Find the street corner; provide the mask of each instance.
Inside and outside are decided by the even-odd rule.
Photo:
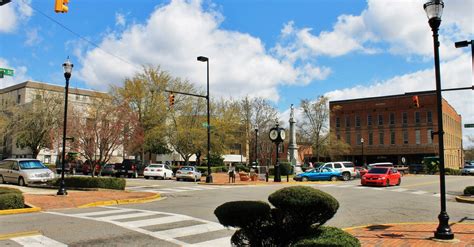
[[[103,206],[117,205],[130,204],[138,204],[151,202],[163,199],[159,193],[151,193],[155,195],[153,195],[145,197],[137,198],[129,198],[112,200],[102,201],[98,201],[90,203],[84,204],[77,207],[79,208],[85,208]],[[129,193],[133,193],[135,192],[131,192]],[[147,192],[150,193],[152,192]]]
[[[26,204],[27,208],[11,209],[0,210],[0,215],[7,215],[18,214],[31,213],[43,211],[42,210],[40,207],[34,207],[36,206]]]
[[[455,198],[457,202],[466,203],[474,204],[474,196],[456,196]]]

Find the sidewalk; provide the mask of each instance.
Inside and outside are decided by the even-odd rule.
[[[241,181],[239,176],[240,175],[236,174],[235,183],[229,183],[229,177],[227,173],[212,173],[213,181],[213,183],[208,185],[259,185],[280,184],[295,184],[316,183],[335,183],[333,182],[328,181],[308,182],[299,182],[294,180],[290,176],[288,182],[287,181],[287,177],[285,176],[281,176],[281,182],[274,182],[272,177],[271,177],[267,183],[265,180],[251,181],[252,180],[245,181]],[[205,178],[204,176],[201,180],[200,184],[206,184],[205,182]]]
[[[437,241],[432,239],[436,230],[438,223],[395,223],[393,224],[374,225],[350,228],[343,229],[359,239],[362,246],[372,247],[373,246],[384,246],[397,247],[401,246],[432,247],[440,246],[461,247],[474,247],[474,223],[451,223],[451,229],[454,234],[454,240],[448,241]]]

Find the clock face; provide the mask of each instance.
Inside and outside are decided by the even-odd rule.
[[[284,140],[286,135],[284,130],[281,130],[280,132],[280,136],[282,140]]]
[[[276,140],[278,137],[278,131],[274,129],[275,130],[271,130],[269,134],[269,136],[271,140]]]

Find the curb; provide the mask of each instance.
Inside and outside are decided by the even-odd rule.
[[[13,209],[1,210],[0,211],[0,215],[20,214],[27,213],[40,212],[41,210],[41,208],[37,207],[32,207],[30,208]]]
[[[7,240],[12,238],[21,237],[32,236],[36,235],[40,235],[41,233],[38,231],[30,231],[26,232],[21,232],[5,234],[0,234],[0,241],[3,240]]]
[[[152,202],[161,198],[161,194],[155,194],[155,195],[143,198],[123,199],[118,200],[102,201],[87,204],[76,207],[78,208],[84,208],[101,206],[118,205],[123,204],[142,203]]]
[[[356,229],[364,228],[372,226],[382,226],[401,225],[418,225],[431,224],[435,225],[439,223],[440,222],[402,222],[398,223],[392,223],[374,224],[370,224],[358,226],[343,228],[341,230],[348,231]],[[474,225],[474,223],[464,222],[456,222],[449,225],[455,224],[464,225]]]
[[[455,198],[457,202],[467,203],[474,204],[474,196],[471,200],[471,198],[467,198],[464,196],[456,196]]]

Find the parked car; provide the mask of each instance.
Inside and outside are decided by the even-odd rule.
[[[114,176],[115,174],[115,165],[113,164],[107,164],[102,168],[101,175],[104,176]]]
[[[40,161],[35,159],[7,159],[0,161],[0,181],[3,183],[16,183],[21,186],[27,186],[28,184],[39,183],[45,183],[55,178],[55,174]]]
[[[163,179],[172,179],[173,175],[173,171],[172,171],[170,166],[169,165],[161,164],[151,164],[145,168],[144,171],[144,178],[146,179],[153,178],[157,179],[158,178],[165,180]]]
[[[409,164],[409,173],[414,174],[416,174],[425,173],[424,165],[422,164]]]
[[[461,170],[461,174],[464,175],[474,175],[474,165],[465,165],[463,169]]]
[[[197,167],[189,166],[184,166],[177,170],[176,175],[176,180],[178,181],[183,180],[187,180],[200,181],[202,176],[200,172],[195,168]]]
[[[393,163],[389,162],[380,162],[378,163],[372,163],[368,165],[368,169],[370,169],[376,167],[394,167]]]
[[[115,168],[116,171],[115,176],[118,177],[122,176],[126,176],[129,178],[136,178],[140,175],[143,175],[143,172],[145,167],[141,161],[133,159],[124,159],[122,163],[116,165]]]
[[[93,175],[98,175],[100,168],[99,164],[98,164],[95,162],[89,161],[91,160],[86,160],[83,165],[82,168],[82,172],[84,175],[88,175],[88,174],[92,173],[92,163],[96,164],[95,165],[95,174]]]
[[[355,168],[357,175],[356,173],[356,177],[360,178],[368,172],[368,169],[366,167],[360,166],[356,166]]]
[[[67,161],[65,164],[65,174],[69,174],[74,175],[78,172],[84,171],[83,170],[83,162],[80,160],[74,160],[72,161]],[[62,165],[61,161],[58,161],[56,165],[56,172],[59,174],[61,174],[62,170]]]
[[[346,181],[350,180],[351,178],[355,178],[357,174],[355,170],[355,167],[353,163],[349,161],[342,161],[338,162],[331,162],[325,163],[319,167],[322,168],[330,168],[341,172],[343,180]]]
[[[300,173],[292,178],[296,181],[310,181],[325,180],[336,181],[341,178],[342,178],[342,173],[339,171],[329,168],[323,167],[325,168],[318,168],[309,170],[303,173]]]
[[[394,185],[399,186],[401,183],[401,175],[395,168],[387,167],[374,167],[369,170],[361,179],[361,185],[365,186],[366,185],[372,185],[387,186]]]

